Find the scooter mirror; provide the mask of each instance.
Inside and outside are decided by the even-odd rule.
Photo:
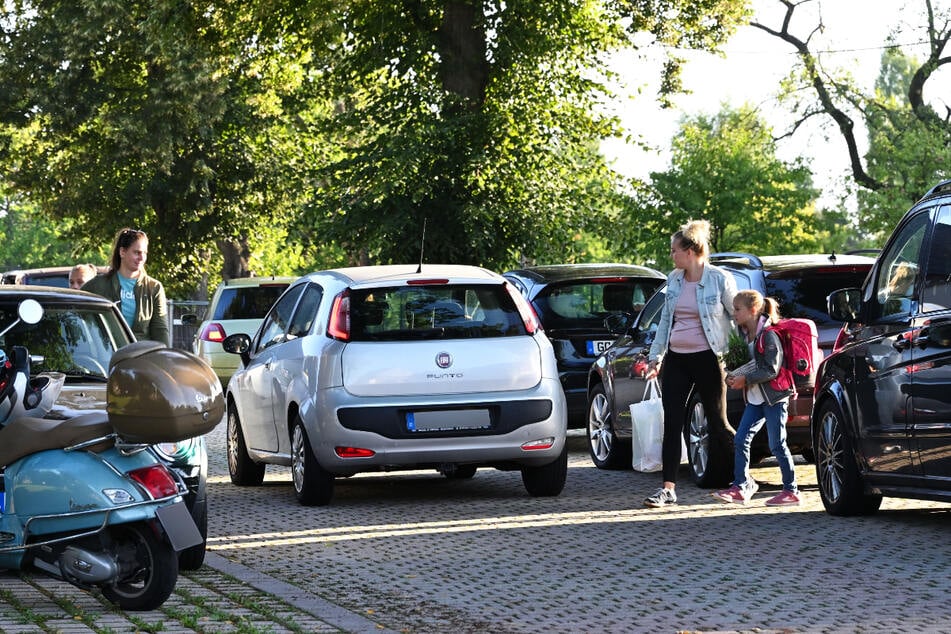
[[[31,299],[21,301],[18,307],[18,315],[21,321],[31,325],[39,322],[43,315],[43,308],[38,301]]]

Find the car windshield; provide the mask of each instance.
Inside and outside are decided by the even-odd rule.
[[[810,318],[819,326],[828,325],[838,325],[839,322],[832,320],[828,313],[826,297],[837,289],[861,287],[868,272],[864,270],[856,271],[843,269],[819,274],[806,274],[801,277],[768,277],[766,283],[767,295],[776,299],[779,303],[780,314],[785,317]]]
[[[354,290],[350,296],[351,341],[395,341],[421,339],[480,338],[526,335],[525,327],[514,301],[502,285],[459,284],[447,285],[403,286]]]
[[[130,342],[115,313],[106,307],[73,305],[65,306],[45,307],[42,320],[34,326],[20,323],[0,338],[0,347],[9,354],[13,346],[25,346],[33,359],[31,370],[33,374],[52,371],[66,373],[68,382],[71,378],[92,378],[106,380],[108,365],[114,351]],[[0,309],[0,324],[11,324],[16,318],[16,305],[2,305]]]
[[[546,329],[551,330],[560,330],[572,328],[602,329],[605,317],[611,314],[638,312],[643,308],[645,302],[664,281],[659,278],[639,281],[588,281],[550,285],[533,302]]]
[[[263,318],[274,303],[287,287],[287,283],[277,283],[273,284],[263,284],[259,286],[240,286],[223,288],[211,320],[259,319]]]

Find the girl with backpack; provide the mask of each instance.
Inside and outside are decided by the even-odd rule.
[[[778,462],[782,477],[783,491],[766,501],[766,506],[793,506],[801,504],[792,458],[786,442],[789,398],[796,392],[790,372],[783,364],[783,347],[779,336],[769,327],[779,321],[778,304],[774,298],[765,298],[757,290],[742,290],[734,296],[734,319],[749,343],[755,367],[744,374],[729,374],[726,379],[727,385],[735,389],[743,389],[746,406],[735,437],[735,460],[734,479],[731,487],[711,494],[718,500],[727,503],[746,504],[758,490],[758,486],[749,474],[750,449],[753,438],[762,426],[766,424],[770,449]]]

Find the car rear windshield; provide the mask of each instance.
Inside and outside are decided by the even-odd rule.
[[[864,268],[860,269],[833,269],[820,271],[802,272],[794,277],[768,277],[766,283],[767,295],[776,299],[780,304],[780,314],[784,317],[800,317],[812,319],[818,326],[839,324],[828,316],[826,298],[832,292],[839,289],[861,287],[869,270]]]
[[[350,297],[350,341],[400,341],[424,339],[485,338],[525,335],[526,329],[514,301],[502,285],[461,284],[457,285],[438,285],[402,286],[354,290]]]
[[[665,280],[658,279],[636,281],[632,280],[622,282],[597,280],[550,285],[533,300],[545,329],[552,330],[572,328],[603,329],[605,317],[613,313],[635,313],[640,311],[646,301]]]
[[[287,287],[289,284],[278,283],[256,286],[226,287],[222,291],[211,320],[259,319],[264,317],[270,308]]]
[[[91,377],[105,379],[112,354],[119,348],[130,342],[114,311],[81,306],[46,307],[41,321],[34,325],[20,323],[0,338],[0,347],[10,354],[13,346],[25,346],[33,358],[30,370],[34,375],[41,372],[64,372],[68,379]],[[0,323],[10,323],[16,316],[16,306],[0,306]]]

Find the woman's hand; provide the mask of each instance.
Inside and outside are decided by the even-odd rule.
[[[658,375],[660,367],[660,363],[655,359],[649,362],[646,370],[643,376],[647,380],[655,379]]]
[[[736,389],[744,389],[746,383],[746,379],[745,375],[735,375],[729,374],[726,378],[726,385],[731,388]]]

